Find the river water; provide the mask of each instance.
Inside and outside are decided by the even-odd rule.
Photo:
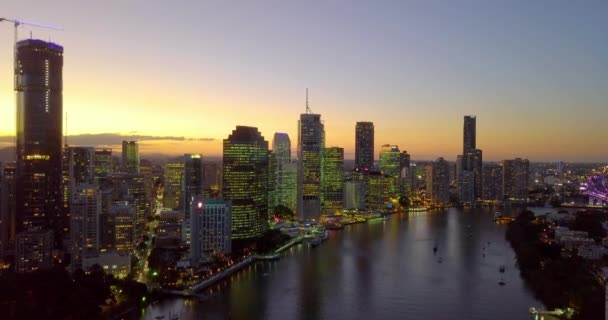
[[[180,319],[428,319],[529,319],[528,311],[530,307],[543,307],[523,282],[516,267],[514,253],[505,239],[506,225],[498,225],[493,222],[493,211],[486,209],[452,209],[445,210],[392,215],[388,220],[348,226],[343,231],[331,231],[329,239],[320,246],[315,248],[299,245],[284,252],[281,260],[270,262],[259,262],[240,271],[231,278],[204,292],[212,297],[205,301],[177,299],[166,300],[149,307],[142,313],[141,319],[154,319],[162,315],[168,320],[170,314],[178,314]],[[503,264],[506,268],[504,275],[505,286],[498,285],[501,276],[499,269]],[[432,253],[435,242],[439,245],[437,253]]]

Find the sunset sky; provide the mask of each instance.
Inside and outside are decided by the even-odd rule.
[[[113,145],[124,136],[142,140],[143,153],[200,153],[217,156],[221,154],[221,141],[238,125],[256,126],[270,143],[274,132],[288,132],[295,150],[298,117],[305,109],[305,88],[310,88],[310,108],[325,121],[327,146],[344,146],[348,158],[353,158],[355,122],[363,120],[375,122],[377,151],[384,143],[395,144],[418,160],[442,156],[452,161],[462,149],[462,117],[469,114],[477,116],[477,144],[484,152],[484,161],[525,156],[531,160],[608,161],[608,1],[382,1],[249,1],[54,1],[4,0],[0,6],[0,16],[61,26],[66,30],[59,32],[20,27],[21,37],[49,39],[64,46],[64,109],[69,115],[69,134],[79,135],[71,143]],[[8,146],[14,134],[14,95],[12,77],[13,26],[4,22],[0,27],[0,146]]]

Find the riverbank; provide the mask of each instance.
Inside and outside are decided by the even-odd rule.
[[[517,263],[522,277],[538,299],[549,309],[562,308],[573,308],[575,312],[571,319],[604,319],[604,287],[600,282],[597,275],[601,273],[597,265],[580,257],[569,255],[562,255],[562,248],[554,242],[541,241],[551,229],[543,219],[536,219],[531,211],[525,211],[516,218],[507,228],[506,237],[516,254]]]

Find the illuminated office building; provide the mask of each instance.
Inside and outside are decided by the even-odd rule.
[[[66,146],[63,151],[63,155],[62,188],[62,208],[64,212],[63,214],[67,219],[64,220],[63,235],[68,235],[71,222],[70,213],[70,204],[72,200],[72,195],[77,185],[82,184],[92,184],[94,181],[94,148],[90,147],[72,147]]]
[[[181,209],[181,203],[182,187],[184,171],[184,164],[183,160],[165,162],[164,169],[164,186],[163,203],[163,207],[169,209]]]
[[[32,39],[16,42],[15,88],[17,96],[16,153],[16,207],[18,232],[33,228],[52,229],[57,235],[62,234],[65,223],[65,218],[61,209],[62,151],[62,83],[63,47],[54,43]],[[30,235],[24,235],[21,239],[29,239]],[[58,243],[62,240],[57,236]]]
[[[184,166],[182,196],[182,205],[184,212],[184,221],[182,227],[182,241],[185,243],[189,243],[190,239],[190,221],[191,205],[194,198],[203,195],[203,173],[202,154],[184,154]]]
[[[13,252],[16,229],[16,208],[15,197],[16,169],[14,163],[7,163],[0,167],[1,168],[0,179],[0,258],[6,257],[8,255]]]
[[[319,114],[306,113],[300,115],[300,119],[298,123],[298,153],[297,157],[298,165],[297,206],[297,215],[303,220],[319,218],[321,211],[321,201],[320,197],[321,187],[321,156],[324,146],[324,125]]]
[[[391,183],[388,187],[388,191],[391,197],[398,197],[400,192],[400,186],[402,166],[402,162],[406,160],[401,158],[403,157],[398,147],[399,146],[386,144],[381,146],[379,157],[379,168],[383,174],[392,177]],[[409,167],[409,158],[407,161]]]
[[[268,228],[268,144],[256,127],[237,126],[227,138],[223,140],[223,199],[232,201],[232,239],[247,239],[261,236]]]
[[[122,155],[121,170],[122,172],[134,174],[139,173],[139,167],[140,163],[139,154],[138,141],[122,141]]]
[[[287,133],[275,133],[273,140],[273,152],[276,164],[275,169],[274,204],[277,205],[283,205],[296,213],[297,201],[297,164],[291,160],[291,142]]]
[[[397,177],[383,174],[380,170],[370,170],[366,176],[366,208],[369,210],[383,210],[389,207],[391,193],[390,188],[396,185],[396,178]]]
[[[329,148],[324,148],[322,156],[321,185],[321,205],[324,213],[333,213],[343,208],[344,193],[343,186],[344,179],[343,176],[344,148],[334,147]]]
[[[71,252],[71,271],[82,268],[82,259],[87,256],[93,256],[97,254],[100,248],[100,224],[102,200],[101,194],[98,187],[92,184],[78,184],[72,191],[70,210],[70,217],[71,221],[70,230],[70,237],[72,249]]]
[[[374,124],[371,122],[357,122],[355,130],[355,164],[356,168],[367,169],[373,168],[374,162]]]
[[[136,244],[135,229],[135,208],[127,202],[120,202],[112,205],[109,212],[110,218],[104,222],[108,223],[107,229],[109,228],[112,235],[110,247],[113,247],[118,253],[130,253],[134,249]]]
[[[106,177],[113,172],[113,162],[112,149],[103,148],[101,149],[96,149],[94,153],[94,173],[96,178],[102,177]]]

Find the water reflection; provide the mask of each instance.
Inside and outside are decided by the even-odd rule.
[[[159,315],[168,315],[170,311],[181,311],[181,319],[364,319],[525,319],[530,306],[542,307],[524,285],[514,264],[514,254],[504,239],[505,226],[494,224],[492,212],[486,209],[450,209],[425,213],[393,215],[388,221],[350,226],[341,231],[331,231],[329,240],[315,249],[302,245],[289,249],[279,261],[256,264],[241,271],[234,277],[214,287],[215,297],[203,302],[177,299],[162,302],[148,308],[146,315],[150,320]],[[504,276],[507,286],[498,286],[500,264],[508,266]],[[439,246],[436,254],[432,249],[436,242]]]

